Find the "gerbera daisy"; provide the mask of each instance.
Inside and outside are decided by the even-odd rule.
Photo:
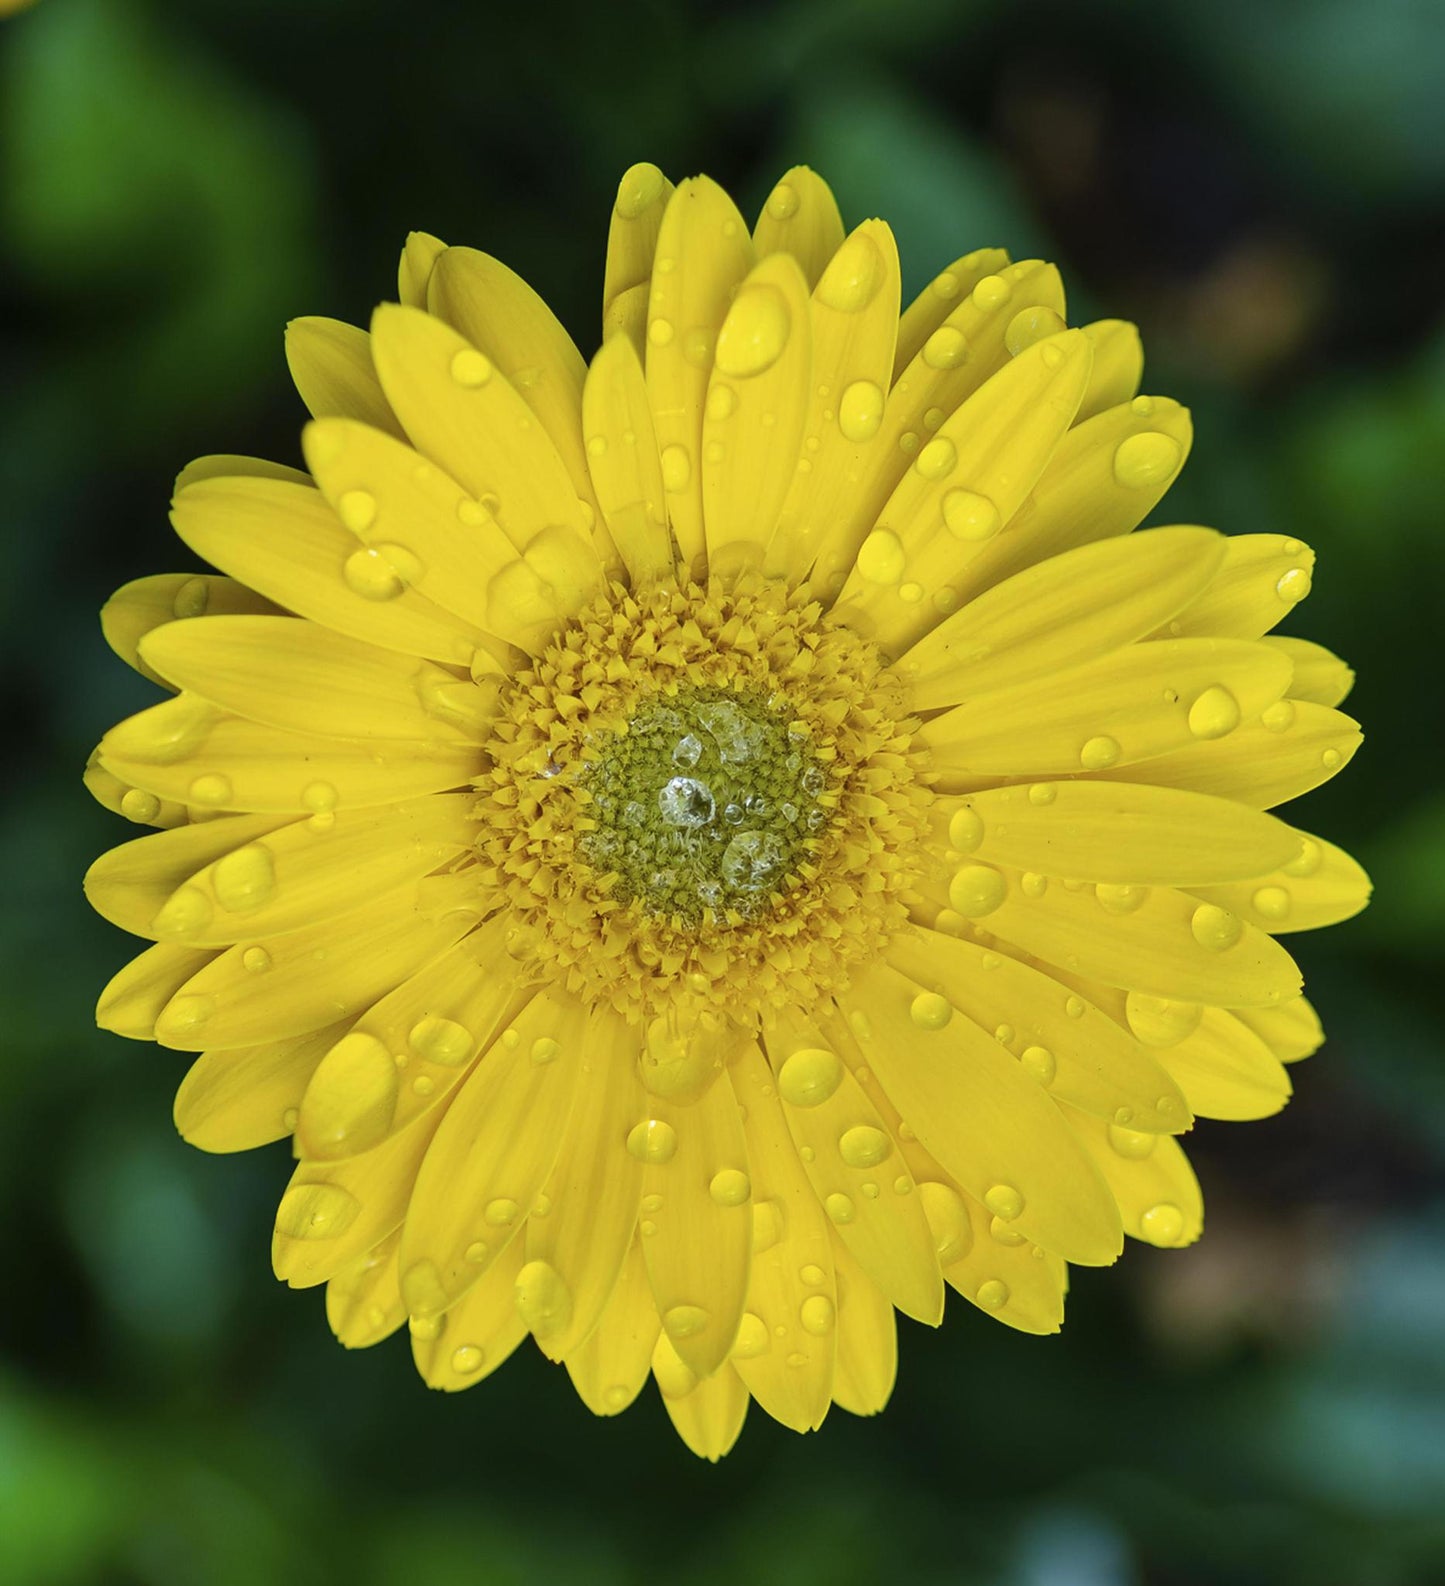
[[[329,1322],[344,1345],[370,1346],[406,1324],[421,1376],[448,1391],[485,1379],[529,1332],[598,1415],[625,1409],[651,1372],[687,1445],[712,1459],[732,1446],[751,1398],[792,1429],[883,1407],[895,1378],[895,1311],[937,1325],[947,1285],[995,1320],[1038,1334],[1060,1327],[1068,1263],[1111,1264],[1127,1236],[1170,1247],[1199,1236],[1201,1193],[1177,1139],[1197,1116],[1252,1119],[1278,1110],[1321,1031],[1279,934],[1343,919],[1365,903],[1367,879],[1341,850],[1265,812],[1339,771],[1358,745],[1345,663],[1309,641],[1267,636],[1309,591],[1312,555],[1298,540],[1185,526],[1138,531],[1186,460],[1190,420],[1174,401],[1141,395],[1138,335],[1117,320],[1068,329],[1057,271],[986,248],[951,263],[902,314],[895,240],[877,219],[845,234],[829,188],[803,167],[784,176],[751,229],[719,186],[637,165],[623,176],[607,239],[602,346],[589,366],[541,299],[498,260],[415,233],[369,332],[314,317],[288,329],[307,472],[235,455],[200,459],[177,480],[175,530],[217,573],[154,575],[123,587],[102,615],[113,648],[174,695],[107,733],[86,777],[100,801],[155,832],[104,855],[86,881],[101,914],[155,944],[115,976],[99,1002],[103,1027],[199,1054],[177,1094],[178,1129],[202,1150],[235,1151],[291,1136],[297,1162],[274,1226],[275,1271],[292,1286],[326,1285]]]

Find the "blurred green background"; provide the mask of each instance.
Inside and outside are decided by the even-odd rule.
[[[990,1586],[1412,1586],[1445,1580],[1445,1078],[1439,1033],[1445,854],[1438,655],[1445,562],[1445,6],[1428,0],[1158,0],[1154,4],[804,0],[778,5],[451,5],[362,0],[45,0],[0,22],[0,425],[7,695],[0,956],[0,1582],[22,1585],[348,1582],[986,1583]],[[849,223],[880,213],[898,230],[908,296],[956,254],[986,242],[1059,260],[1075,318],[1135,317],[1151,358],[1145,384],[1194,408],[1195,454],[1162,519],[1299,535],[1321,553],[1314,594],[1292,626],[1351,658],[1368,742],[1351,771],[1292,814],[1360,854],[1380,888],[1367,916],[1296,946],[1331,1035],[1283,1116],[1248,1127],[1202,1124],[1191,1141],[1210,1210],[1205,1242],[1186,1254],[1132,1247],[1114,1272],[1078,1271],[1060,1338],[1015,1336],[958,1302],[937,1334],[903,1322],[900,1386],[880,1421],[835,1417],[805,1441],[753,1414],[737,1450],[717,1469],[684,1452],[652,1391],[620,1422],[596,1422],[534,1349],[468,1395],[428,1394],[400,1341],[349,1358],[329,1338],[319,1293],[291,1294],[269,1277],[270,1209],[290,1170],[283,1145],[241,1158],[206,1158],[177,1140],[169,1116],[182,1057],[95,1032],[90,1006],[131,945],[84,908],[78,880],[91,856],[134,833],[87,800],[78,777],[91,744],[148,692],[103,646],[95,611],[121,581],[191,564],[165,522],[171,477],[195,453],[238,450],[296,462],[302,413],[281,359],[283,321],[311,311],[365,321],[412,226],[496,252],[545,293],[588,354],[596,343],[606,222],[617,175],[638,158],[722,179],[752,214],[788,163],[811,162],[832,181]]]

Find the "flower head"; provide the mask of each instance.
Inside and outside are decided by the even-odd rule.
[[[898,252],[879,220],[845,234],[828,188],[805,168],[783,178],[751,231],[721,188],[637,165],[622,178],[607,248],[602,347],[588,366],[540,298],[496,259],[416,233],[370,333],[321,318],[292,324],[287,354],[306,405],[305,472],[240,456],[202,458],[177,481],[175,529],[219,573],[159,575],[123,587],[103,613],[111,645],[174,696],[112,729],[86,775],[99,799],[154,832],[104,855],[87,877],[98,910],[153,943],[102,994],[103,1026],[199,1054],[176,1098],[179,1130],[203,1150],[232,1151],[291,1135],[298,1162],[275,1221],[275,1270],[295,1287],[325,1283],[331,1326],[353,1348],[408,1326],[421,1375],[444,1390],[480,1382],[530,1333],[598,1415],[625,1409],[651,1372],[687,1444],[714,1459],[733,1444],[750,1399],[796,1430],[884,1406],[895,1375],[894,1309],[936,1325],[948,1287],[1005,1324],[1043,1334],[1061,1325],[1067,1263],[1110,1264],[1127,1236],[1175,1247],[1199,1236],[1201,1194],[1177,1139],[1197,1117],[1259,1118],[1288,1099],[1287,1069],[1322,1039],[1280,934],[1345,918],[1365,903],[1368,882],[1345,853],[1266,812],[1337,772],[1360,739],[1339,705],[1352,674],[1323,648],[1269,633],[1309,590],[1312,554],[1294,539],[1140,525],[1184,464],[1191,427],[1175,402],[1141,394],[1138,336],[1115,320],[1067,330],[1057,272],[982,249],[952,263],[901,315]]]

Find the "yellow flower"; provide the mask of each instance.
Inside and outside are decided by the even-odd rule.
[[[1267,635],[1309,590],[1312,554],[1296,540],[1171,526],[1133,533],[1179,472],[1191,440],[1184,409],[1137,392],[1142,360],[1134,328],[1111,320],[1068,331],[1057,271],[986,249],[957,259],[902,313],[895,241],[879,220],[845,234],[829,189],[806,168],[787,173],[751,231],[722,189],[636,165],[622,179],[607,246],[602,347],[589,366],[539,297],[496,259],[415,233],[370,333],[321,318],[292,324],[287,354],[312,419],[302,438],[309,473],[238,456],[201,459],[177,481],[176,532],[221,574],[165,574],[126,585],[102,617],[113,647],[176,695],[111,730],[86,776],[101,802],[158,831],[103,856],[87,887],[104,916],[153,942],[102,994],[102,1026],[200,1054],[177,1095],[178,1128],[201,1149],[230,1152],[293,1135],[298,1164],[275,1222],[275,1270],[295,1287],[326,1283],[331,1326],[353,1348],[408,1326],[425,1381],[451,1391],[482,1380],[530,1333],[598,1415],[627,1407],[651,1371],[682,1438],[710,1459],[732,1446],[750,1399],[795,1430],[883,1407],[895,1376],[894,1310],[938,1324],[946,1285],[1009,1326],[1044,1334],[1060,1327],[1068,1263],[1111,1264],[1125,1235],[1172,1247],[1199,1236],[1201,1193],[1176,1138],[1194,1119],[1270,1115],[1321,1032],[1278,934],[1340,920],[1363,906],[1369,883],[1344,852],[1263,812],[1332,776],[1358,745],[1345,663],[1309,641]]]

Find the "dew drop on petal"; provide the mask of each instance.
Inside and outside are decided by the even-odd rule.
[[[475,1044],[471,1032],[458,1022],[437,1016],[427,1016],[413,1025],[408,1033],[408,1043],[414,1052],[423,1058],[444,1067],[453,1067],[464,1063],[472,1054]]]
[[[1056,1073],[1056,1059],[1049,1049],[1039,1045],[1029,1045],[1019,1057],[1021,1067],[1027,1072],[1040,1084],[1047,1085],[1053,1081]]]
[[[976,1294],[977,1303],[983,1308],[992,1311],[1001,1310],[1010,1298],[1010,1290],[1002,1280],[992,1279],[981,1284]]]
[[[1112,1122],[1108,1127],[1108,1138],[1111,1146],[1118,1155],[1128,1160],[1143,1160],[1152,1154],[1157,1144],[1157,1135],[1127,1128]]]
[[[1205,903],[1195,909],[1191,918],[1191,931],[1196,941],[1202,946],[1212,951],[1224,951],[1236,945],[1242,937],[1244,928],[1243,923],[1236,914],[1218,905]]]
[[[920,1198],[941,1265],[946,1267],[968,1254],[973,1244],[973,1228],[966,1206],[956,1190],[948,1185],[932,1181],[922,1181],[918,1186]]]
[[[1188,729],[1193,736],[1205,741],[1221,738],[1234,730],[1240,724],[1241,714],[1239,705],[1233,694],[1221,685],[1214,685],[1205,689],[1189,708],[1187,719]]]
[[[954,910],[967,919],[979,918],[994,912],[1004,902],[1007,891],[1007,883],[1002,873],[988,866],[975,863],[962,866],[954,874],[949,885],[949,901]]]
[[[285,1237],[306,1240],[336,1238],[353,1222],[361,1209],[361,1203],[340,1185],[324,1183],[295,1184],[285,1192],[279,1205],[275,1223],[276,1232]]]
[[[843,392],[838,406],[837,423],[846,440],[861,443],[871,439],[879,430],[884,412],[884,399],[882,389],[870,380],[859,380],[848,385]]]
[[[1170,479],[1178,469],[1182,456],[1182,447],[1172,436],[1156,431],[1146,431],[1130,436],[1120,443],[1115,452],[1113,462],[1114,479],[1124,488],[1139,489],[1160,484]]]
[[[1281,886],[1266,886],[1258,889],[1252,895],[1251,902],[1255,911],[1267,920],[1278,922],[1287,919],[1291,911],[1292,901],[1289,891]]]
[[[1281,575],[1275,584],[1276,592],[1281,600],[1290,605],[1298,604],[1310,593],[1312,582],[1310,572],[1304,568],[1291,568]]]
[[[139,789],[132,788],[126,791],[120,802],[121,813],[131,820],[138,823],[152,822],[161,810],[161,800],[154,795]]]
[[[477,1345],[468,1344],[457,1347],[453,1352],[451,1358],[451,1368],[459,1375],[470,1375],[480,1369],[484,1358],[483,1352]]]
[[[877,242],[867,232],[855,231],[843,244],[834,255],[815,288],[814,297],[823,307],[850,313],[861,311],[873,301],[886,276],[886,265]]]
[[[1117,740],[1107,735],[1099,735],[1086,740],[1080,751],[1080,761],[1083,768],[1093,770],[1106,769],[1116,764],[1121,756],[1122,750]]]
[[[670,1161],[677,1150],[677,1138],[674,1128],[664,1120],[650,1119],[637,1123],[627,1135],[627,1150],[637,1159],[647,1163],[660,1164]]]
[[[955,444],[947,437],[940,435],[933,438],[921,449],[913,465],[915,470],[922,478],[932,481],[941,480],[954,470],[957,460]]]
[[[253,843],[236,850],[217,861],[212,870],[212,889],[222,908],[234,913],[247,912],[262,906],[275,895],[276,881],[273,855],[262,843]]]
[[[769,217],[777,221],[785,221],[795,215],[799,209],[801,200],[796,188],[785,181],[780,181],[774,188],[767,201],[765,208]]]
[[[1306,877],[1314,874],[1320,869],[1323,862],[1323,850],[1318,842],[1308,837],[1301,837],[1301,853],[1281,867],[1285,874],[1298,878]]]
[[[837,1054],[826,1048],[812,1047],[795,1050],[784,1062],[778,1073],[778,1090],[783,1100],[793,1106],[804,1108],[816,1107],[827,1100],[837,1091],[843,1076],[843,1064]]]
[[[719,372],[731,378],[751,378],[771,368],[783,352],[791,331],[791,318],[786,300],[778,288],[765,284],[755,284],[740,291],[727,315],[717,339],[716,366]]]
[[[1184,1216],[1177,1206],[1166,1202],[1153,1205],[1141,1215],[1140,1224],[1142,1234],[1148,1241],[1157,1245],[1165,1246],[1177,1244],[1184,1231]]]
[[[923,361],[931,368],[941,371],[956,368],[967,360],[968,350],[965,338],[958,329],[950,325],[943,325],[936,330],[927,338],[922,351]]]
[[[827,1295],[813,1295],[804,1301],[800,1309],[800,1322],[803,1330],[812,1335],[820,1337],[826,1336],[833,1330],[836,1314],[833,1302]]]
[[[731,1352],[734,1357],[740,1359],[753,1359],[765,1354],[770,1346],[770,1337],[765,1323],[754,1312],[745,1312],[740,1321],[738,1333]]]
[[[945,526],[956,537],[967,542],[980,542],[991,538],[999,532],[1002,520],[995,504],[987,497],[971,490],[955,489],[947,492],[943,497],[942,510]]]
[[[685,1339],[697,1336],[705,1330],[710,1320],[708,1312],[700,1306],[683,1304],[671,1307],[662,1314],[662,1325],[671,1339]]]
[[[873,1166],[886,1159],[893,1149],[892,1141],[881,1129],[868,1125],[859,1125],[845,1131],[839,1139],[839,1154],[848,1166],[860,1169]]]
[[[1015,1219],[1023,1212],[1025,1203],[1022,1194],[1012,1186],[1004,1184],[995,1184],[984,1194],[984,1204],[994,1215],[1007,1222]]]
[[[663,448],[660,459],[663,482],[665,490],[675,493],[686,488],[691,478],[691,462],[688,452],[680,445],[673,444]]]
[[[910,1015],[912,1022],[920,1028],[931,1032],[943,1029],[950,1021],[954,1011],[951,1002],[940,994],[929,992],[922,992],[913,999],[910,1005]]]
[[[748,1201],[751,1191],[750,1181],[746,1173],[737,1169],[723,1169],[713,1176],[709,1185],[709,1192],[712,1199],[718,1205],[731,1208],[743,1205]]]
[[[975,851],[983,841],[984,827],[982,819],[971,806],[965,805],[956,811],[950,819],[948,830],[948,838],[951,848],[963,854],[969,854]]]
[[[453,380],[463,388],[475,389],[484,386],[492,378],[493,368],[491,362],[485,355],[473,348],[458,350],[451,359],[450,372]]]
[[[833,1222],[840,1225],[852,1222],[856,1215],[856,1206],[850,1197],[837,1191],[825,1197],[824,1206],[826,1213]]]
[[[1148,899],[1149,889],[1143,886],[1128,884],[1114,884],[1100,883],[1095,886],[1096,900],[1106,912],[1116,915],[1125,915],[1139,911]]]
[[[901,579],[906,563],[905,551],[897,535],[886,529],[875,529],[866,537],[857,554],[856,563],[859,575],[872,583],[883,585],[895,584]]]
[[[208,606],[210,590],[207,580],[199,577],[189,579],[178,588],[172,603],[173,615],[178,619],[195,618],[204,614]]]
[[[1197,1003],[1168,999],[1137,992],[1129,992],[1125,1006],[1126,1020],[1134,1036],[1146,1046],[1163,1049],[1179,1044],[1199,1029],[1203,1016],[1203,1007]]]
[[[521,1319],[536,1337],[545,1338],[564,1330],[570,1322],[572,1313],[572,1296],[561,1274],[546,1261],[534,1260],[526,1263],[518,1273],[515,1285],[516,1306]]]
[[[983,276],[975,285],[971,294],[974,305],[985,312],[998,309],[1008,302],[1012,294],[1012,285],[1000,275],[992,274]]]

